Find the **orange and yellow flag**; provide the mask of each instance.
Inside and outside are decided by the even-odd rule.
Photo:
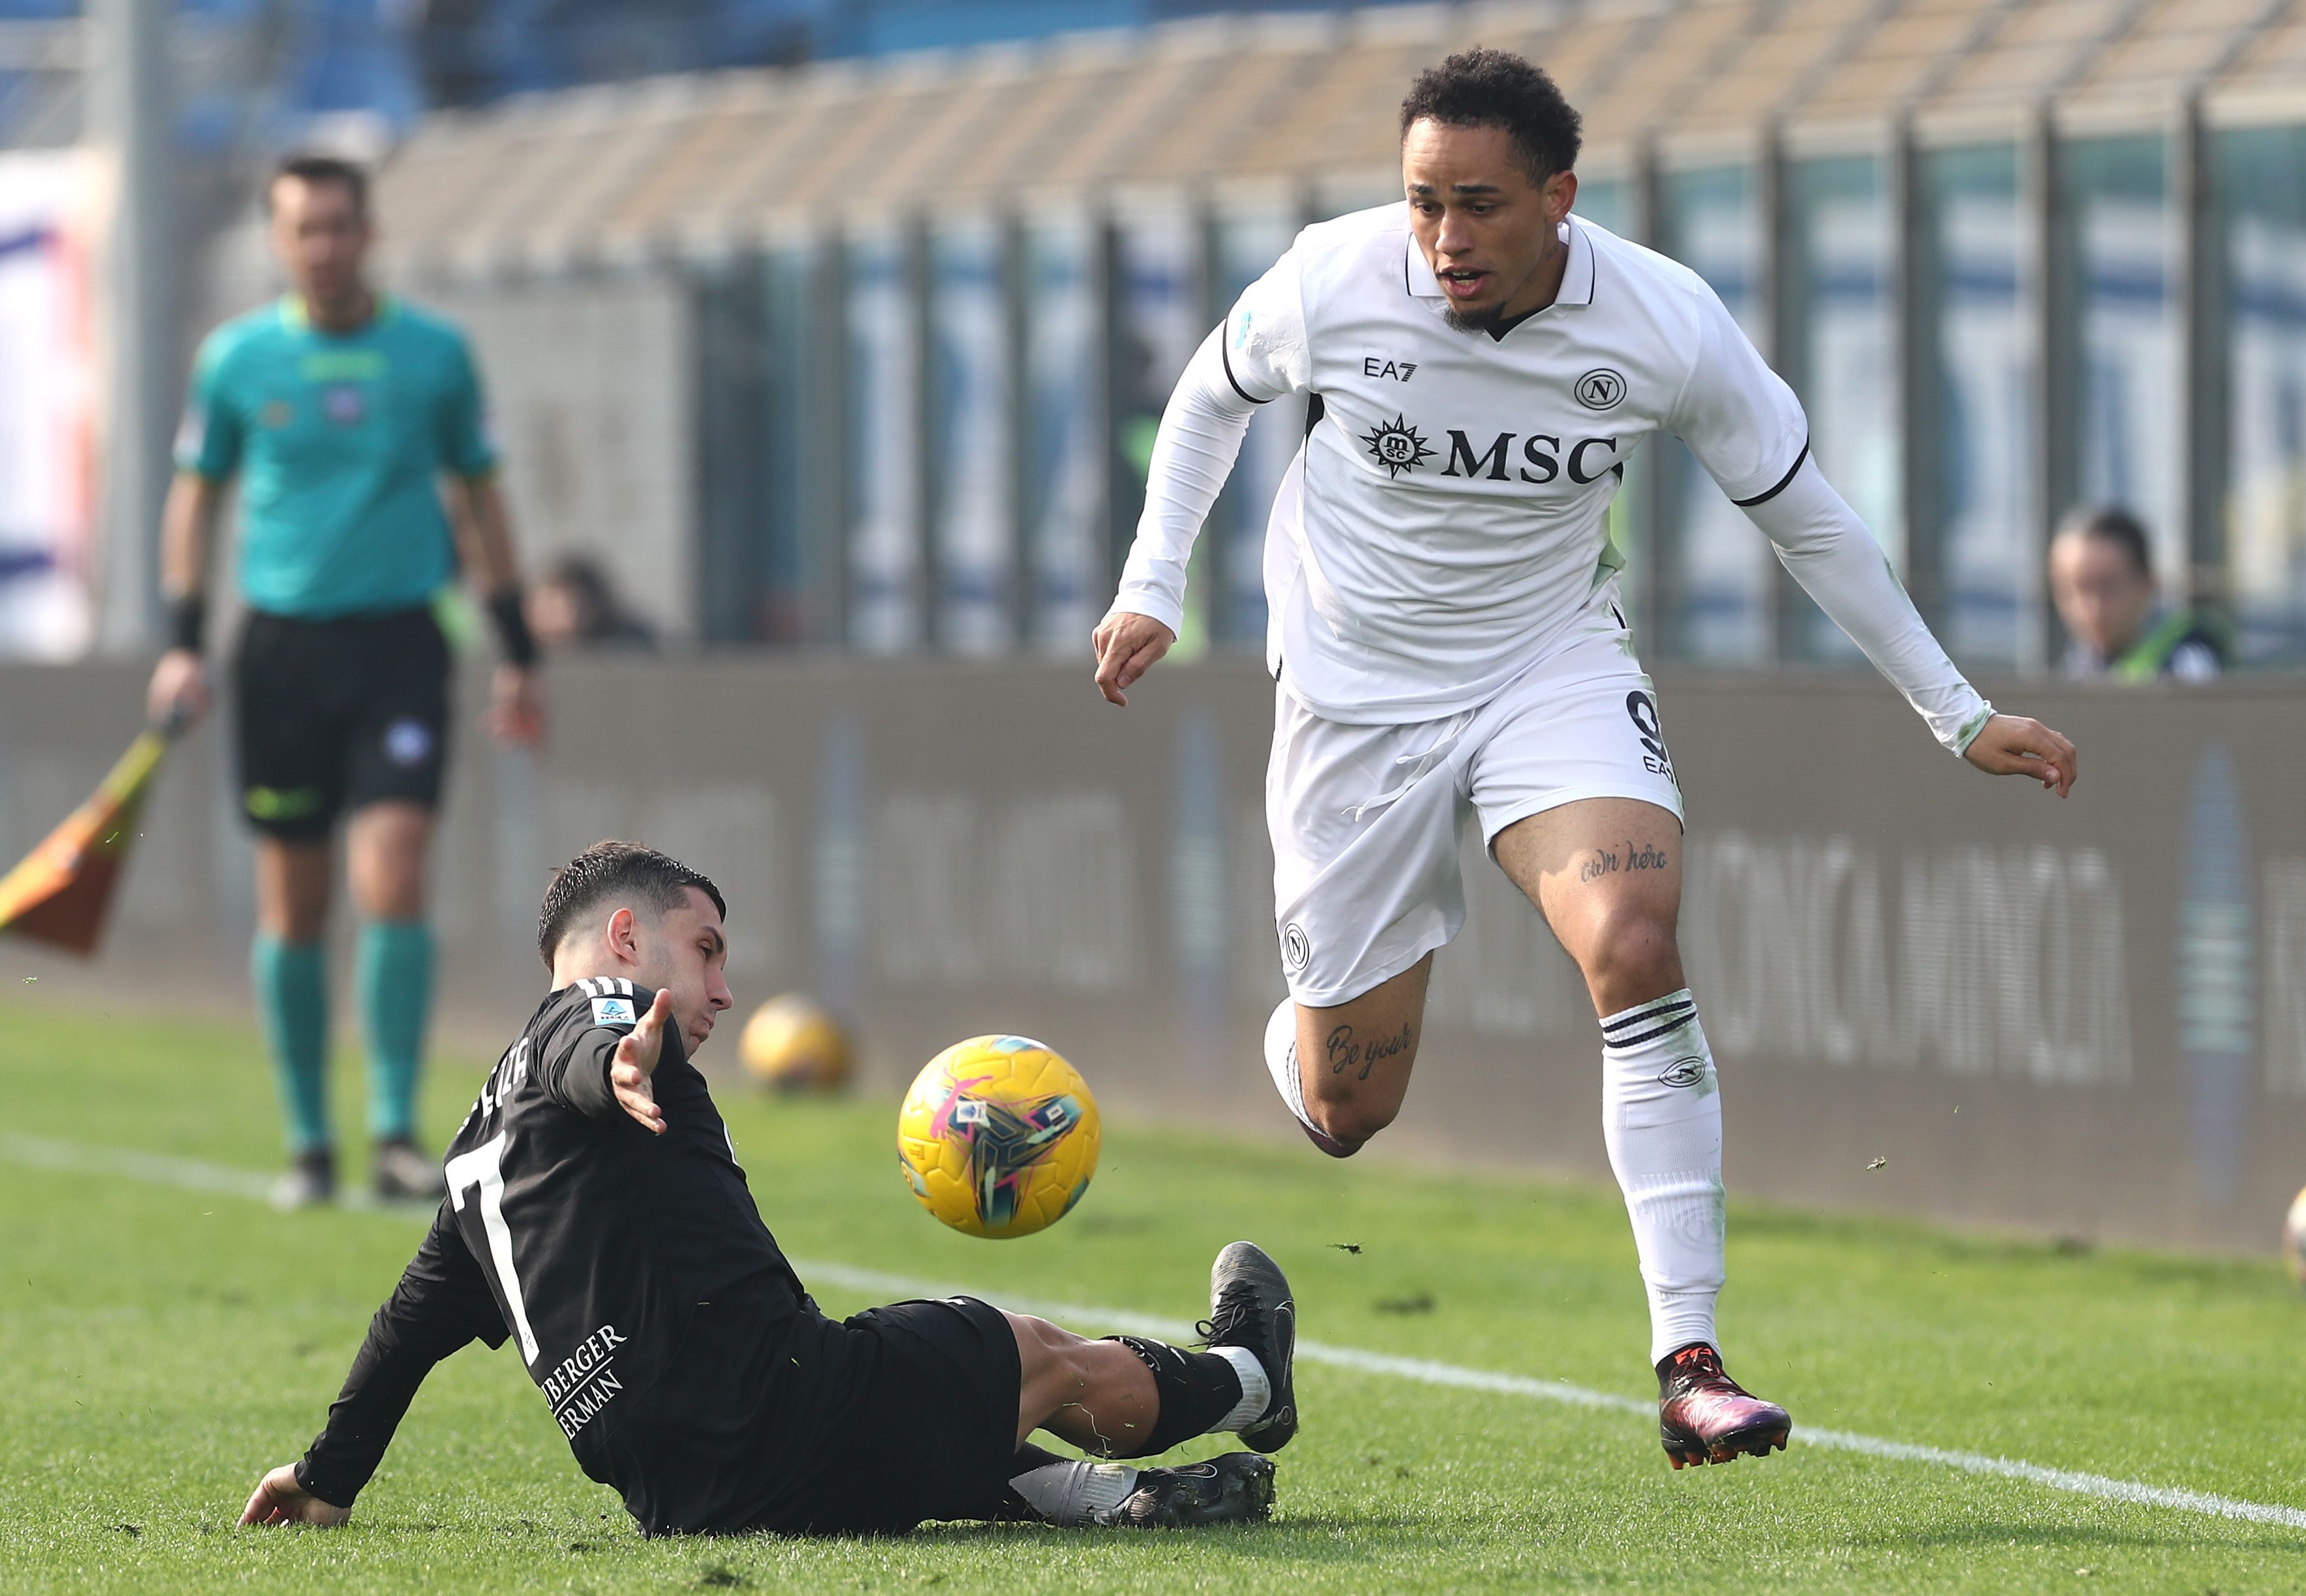
[[[93,794],[0,881],[0,928],[81,953],[92,955],[100,938],[115,884],[135,836],[134,823],[170,740],[166,730],[153,728],[139,735]]]

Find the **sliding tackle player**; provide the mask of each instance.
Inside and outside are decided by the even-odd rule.
[[[1082,1526],[1182,1526],[1266,1518],[1273,1496],[1272,1453],[1294,1436],[1294,1304],[1281,1270],[1251,1243],[1233,1242],[1215,1260],[1205,1351],[1125,1336],[1094,1341],[969,1297],[897,1303],[836,1322],[820,1313],[762,1221],[704,1079],[689,1062],[730,1004],[722,898],[712,881],[662,854],[628,843],[601,842],[557,872],[545,897],[538,937],[552,987],[491,1076],[446,1158],[448,1197],[397,1287],[377,1314],[325,1428],[301,1461],[266,1474],[241,1522],[343,1523],[431,1366],[473,1340],[517,1346],[585,1474],[617,1489],[645,1532],[900,1532],[928,1519],[1018,1519]],[[1234,1432],[1254,1450],[1166,1468],[1061,1458],[1027,1441],[1041,1429],[1104,1459],[1149,1456],[1203,1433]]]

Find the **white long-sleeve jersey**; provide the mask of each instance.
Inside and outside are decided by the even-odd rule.
[[[1496,338],[1448,327],[1445,300],[1398,203],[1309,226],[1199,349],[1168,402],[1152,457],[1145,509],[1114,607],[1180,627],[1188,557],[1257,407],[1291,391],[1317,396],[1320,413],[1275,499],[1266,544],[1269,670],[1317,716],[1345,722],[1410,724],[1475,707],[1556,643],[1616,573],[1605,518],[1632,452],[1651,431],[1672,432],[1765,533],[1804,588],[1896,686],[1949,749],[1963,750],[1993,713],[1931,636],[1871,536],[1811,462],[1803,409],[1703,280],[1683,266],[1575,218],[1563,225],[1569,258],[1555,303]]]

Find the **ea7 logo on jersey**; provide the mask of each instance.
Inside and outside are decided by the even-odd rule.
[[[1388,379],[1407,382],[1417,367],[1417,362],[1397,362],[1371,354],[1363,359],[1363,373],[1365,377]]]
[[[1678,784],[1662,736],[1661,723],[1653,700],[1645,693],[1637,690],[1629,693],[1626,699],[1627,709],[1644,753],[1642,763],[1649,772]]]
[[[636,1025],[638,1017],[633,1001],[623,997],[600,997],[590,1000],[594,1023],[597,1026],[618,1026],[629,1027]]]
[[[1387,469],[1391,481],[1431,458],[1435,452],[1415,428],[1405,422],[1405,416],[1398,414],[1392,423],[1380,423],[1362,438],[1373,459]]]

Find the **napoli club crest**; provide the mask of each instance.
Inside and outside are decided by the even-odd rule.
[[[1625,378],[1617,371],[1607,368],[1597,368],[1583,374],[1574,386],[1573,391],[1579,403],[1592,411],[1607,411],[1615,408],[1626,397],[1627,387]]]

